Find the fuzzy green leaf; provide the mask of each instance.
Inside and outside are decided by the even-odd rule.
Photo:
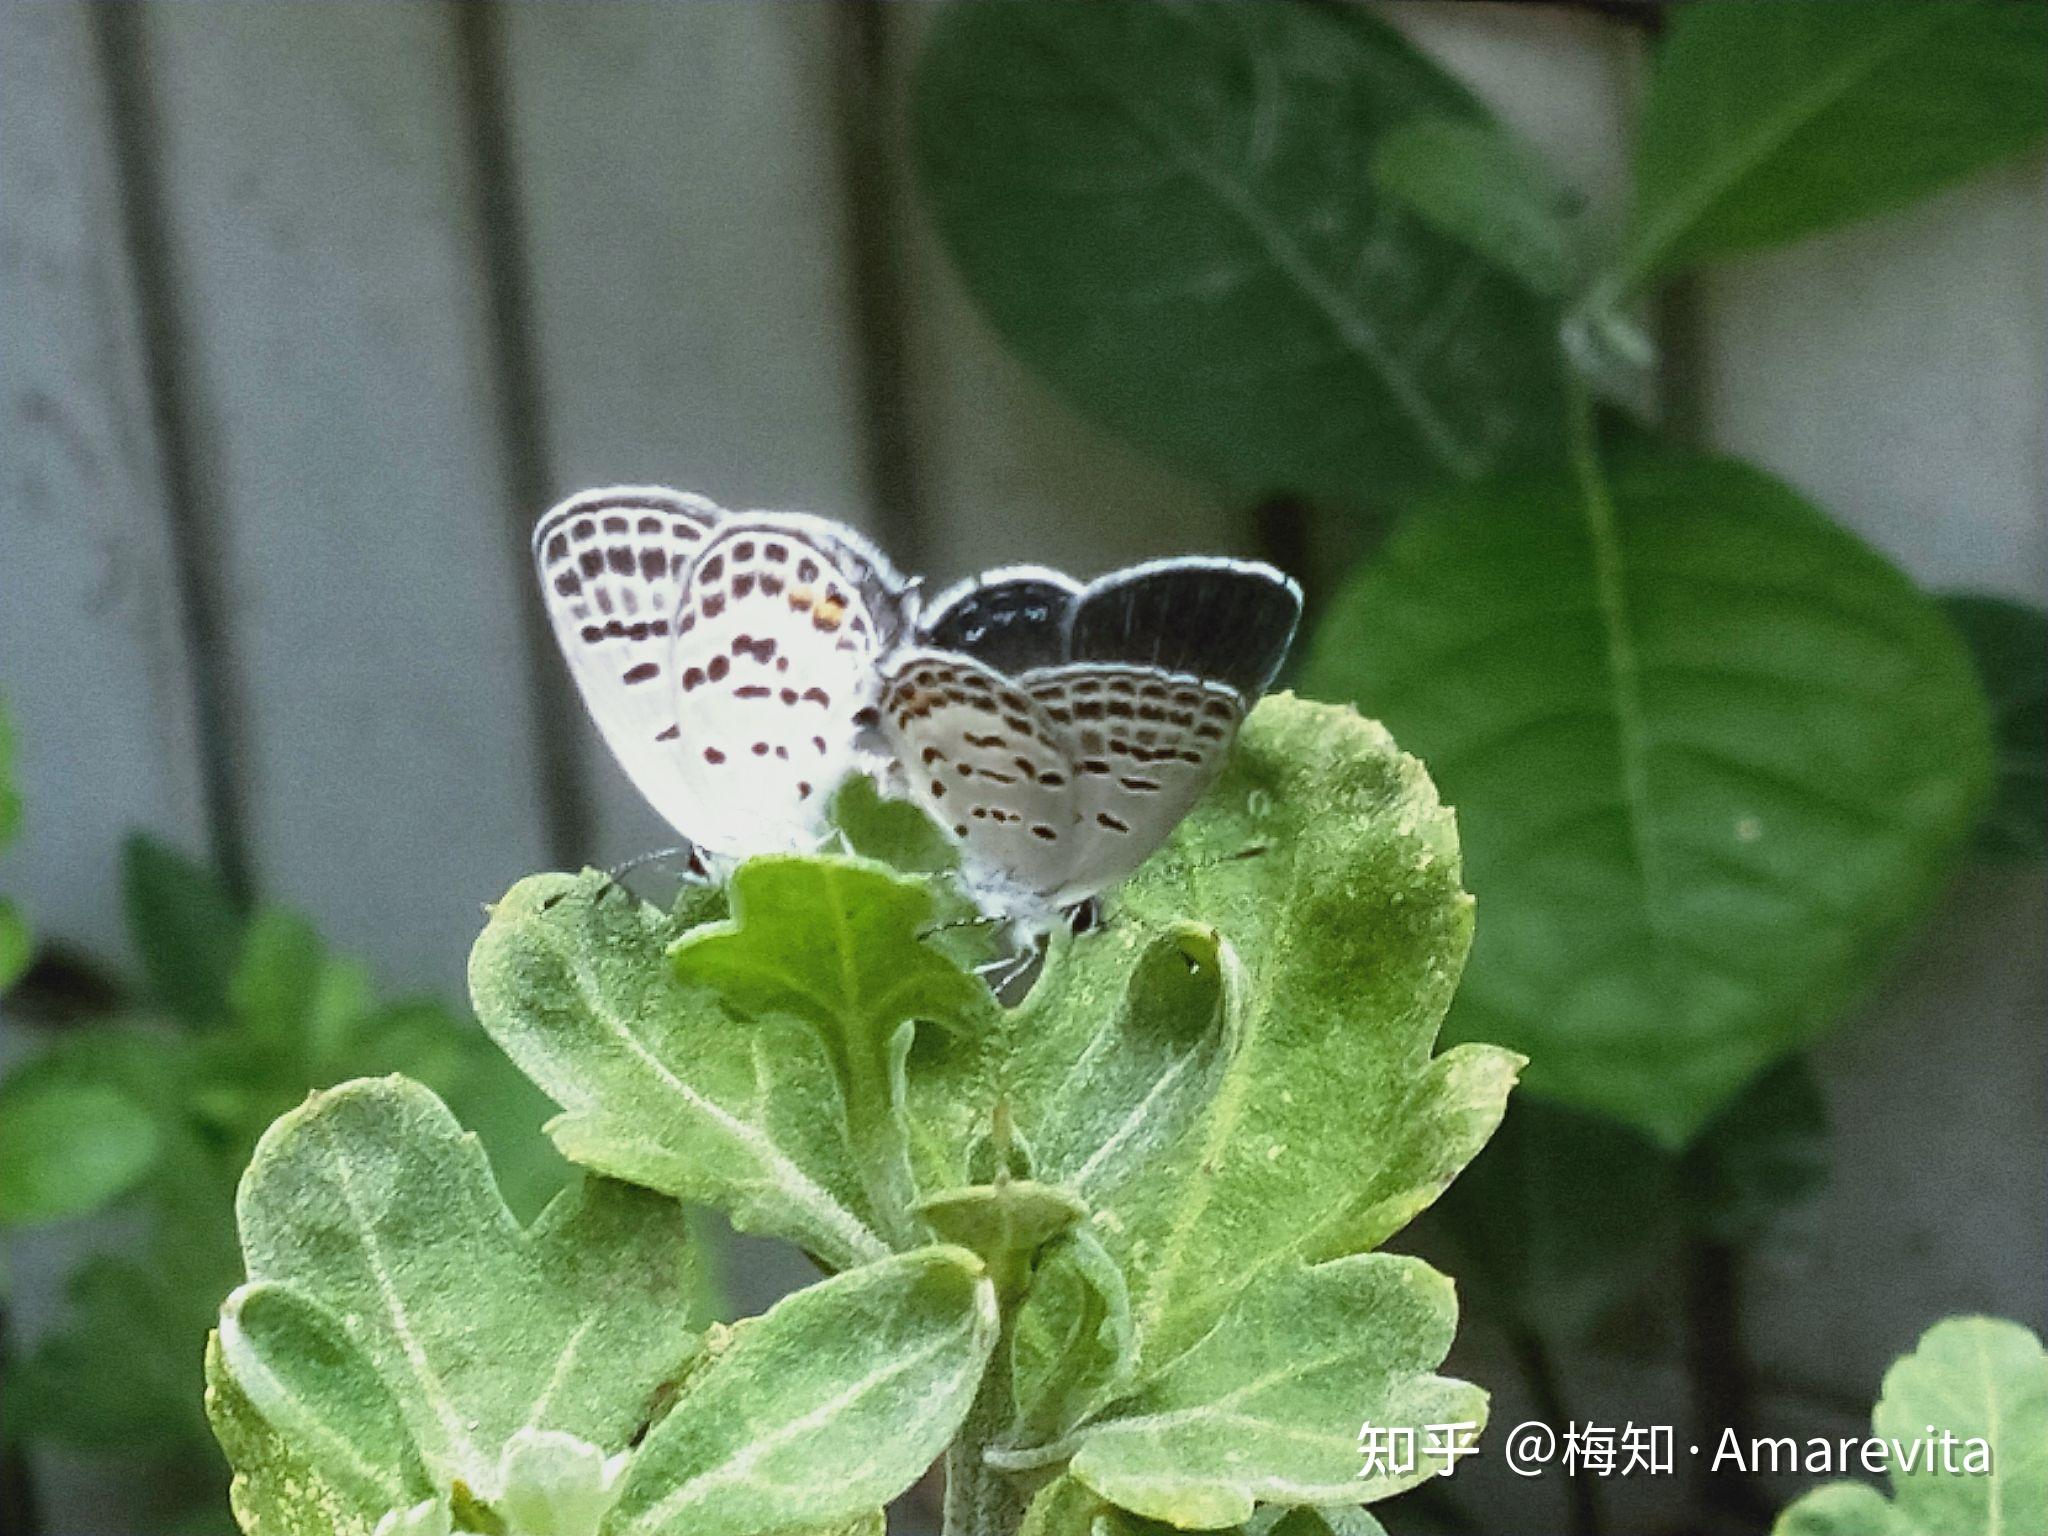
[[[434,1491],[399,1403],[365,1352],[354,1343],[341,1321],[316,1301],[289,1286],[255,1282],[237,1289],[223,1306],[216,1344],[228,1377],[249,1408],[327,1484],[364,1511],[386,1511],[412,1505]]]
[[[1890,1503],[1865,1484],[1826,1484],[1787,1508],[1773,1527],[1774,1536],[2026,1536],[2048,1530],[2048,1356],[2037,1337],[2016,1323],[1968,1316],[1938,1323],[1887,1373],[1873,1417],[1874,1436],[1917,1451],[1914,1468],[1902,1471],[1900,1452],[1893,1452]],[[1929,1425],[1935,1436],[1954,1435],[1956,1445],[1927,1447]],[[1982,1442],[1985,1462],[1972,1465],[1970,1442]]]
[[[950,1189],[920,1201],[915,1210],[940,1240],[957,1244],[977,1254],[988,1266],[999,1296],[1006,1301],[1020,1293],[1038,1252],[1087,1217],[1087,1207],[1062,1190],[1025,1179],[1002,1179],[993,1183]]]
[[[1777,481],[1741,464],[1653,449],[1582,461],[1577,476],[1500,481],[1420,507],[1336,604],[1316,637],[1304,686],[1379,714],[1425,760],[1459,813],[1471,883],[1488,914],[1450,1025],[1454,1034],[1502,1041],[1530,1054],[1530,1089],[1625,1120],[1674,1148],[1684,1143],[1759,1070],[1823,1032],[1875,978],[1894,941],[1934,896],[1977,818],[1989,783],[1989,739],[1982,694],[1951,628],[1904,576]]]
[[[995,1296],[978,1260],[959,1248],[933,1247],[877,1262],[797,1292],[757,1321],[741,1325],[729,1346],[692,1378],[682,1397],[641,1446],[607,1527],[608,1536],[737,1536],[853,1521],[906,1490],[953,1438],[971,1402],[998,1329]]]
[[[914,100],[915,154],[926,204],[971,293],[1016,353],[1087,413],[1184,468],[1245,496],[1293,491],[1349,506],[1419,482],[1473,476],[1522,455],[1553,455],[1562,436],[1556,308],[1377,189],[1371,168],[1382,138],[1417,118],[1486,125],[1485,108],[1397,31],[1358,7],[1105,0],[1082,6],[956,4],[933,27],[920,62]]]
[[[1773,1536],[1924,1536],[1880,1491],[1866,1484],[1837,1482],[1824,1484],[1809,1491],[1780,1515],[1773,1527]]]
[[[1995,733],[1996,779],[1993,800],[1978,830],[1975,849],[1980,856],[2002,862],[2038,861],[2048,849],[2048,615],[2035,608],[1991,596],[1955,595],[1943,599],[1944,608],[1962,636],[1991,705]]]
[[[261,1416],[227,1370],[217,1336],[207,1339],[204,1359],[206,1412],[214,1433],[235,1469],[228,1496],[237,1524],[246,1536],[370,1536],[388,1508],[375,1496],[367,1503],[361,1490],[344,1489],[327,1480],[300,1447]]]
[[[590,1181],[562,1195],[530,1230],[521,1230],[501,1201],[480,1148],[426,1089],[396,1078],[353,1083],[313,1096],[265,1134],[241,1186],[237,1210],[250,1281],[274,1285],[337,1319],[393,1398],[435,1487],[446,1489],[458,1479],[484,1499],[495,1494],[503,1449],[520,1429],[560,1430],[615,1452],[641,1427],[653,1397],[696,1348],[685,1305],[692,1288],[681,1211],[659,1196],[606,1181]],[[267,1417],[269,1397],[244,1379],[242,1389]],[[241,1369],[231,1339],[227,1365]]]
[[[36,1223],[85,1214],[100,1208],[134,1188],[149,1173],[160,1147],[156,1120],[147,1107],[109,1083],[72,1080],[66,1076],[24,1071],[11,1075],[0,1088],[0,1225]]]
[[[680,931],[676,922],[588,874],[536,876],[519,883],[497,906],[471,957],[470,985],[478,1018],[509,1056],[566,1112],[549,1131],[568,1157],[595,1170],[724,1210],[741,1230],[785,1237],[836,1269],[852,1267],[888,1252],[871,1216],[867,1193],[848,1135],[846,1098],[819,1032],[794,1018],[734,1019],[707,990],[683,983],[666,956]]]
[[[1056,947],[1013,1024],[1010,1097],[1041,1181],[1068,1186],[1094,1210],[1093,1228],[1127,1275],[1144,1358],[1156,1367],[1197,1338],[1236,1291],[1267,1269],[1371,1249],[1432,1202],[1493,1131],[1519,1063],[1511,1053],[1477,1045],[1429,1054],[1469,944],[1472,904],[1461,888],[1456,833],[1420,765],[1356,712],[1276,695],[1246,721],[1230,771],[1163,852],[1124,886],[1100,930]]]
[[[731,920],[697,927],[678,940],[671,952],[678,977],[714,992],[734,1015],[750,1021],[792,1017],[812,1028],[832,1062],[844,1097],[850,1139],[870,1185],[870,1201],[892,1240],[903,1241],[913,1196],[908,1129],[900,1080],[914,1025],[921,1020],[941,1025],[984,1019],[989,1012],[987,988],[920,937],[935,915],[929,886],[864,861],[834,858],[761,857],[742,865],[730,882]]]
[[[1046,1251],[1012,1325],[1011,1374],[1014,1418],[1003,1438],[1005,1449],[1025,1449],[1057,1441],[1120,1394],[1130,1383],[1137,1365],[1137,1343],[1125,1278],[1096,1235],[1083,1227]]]
[[[1857,4],[1742,2],[1673,7],[1637,139],[1637,212],[1619,286],[1632,287],[1641,278],[1800,237],[1900,205],[2036,144],[2048,126],[2048,96],[2040,88],[2048,59],[2048,14],[2040,4],[1996,0],[1858,0]]]
[[[1486,1395],[1474,1386],[1434,1375],[1455,1331],[1456,1308],[1450,1282],[1417,1259],[1372,1253],[1265,1272],[1231,1304],[1209,1334],[1083,1434],[1070,1468],[1072,1475],[1126,1510],[1184,1527],[1211,1528],[1237,1524],[1251,1517],[1255,1500],[1287,1505],[1364,1504],[1437,1474],[1446,1462],[1418,1454],[1411,1469],[1361,1477],[1360,1426],[1446,1426],[1444,1444],[1469,1445],[1485,1419]]]

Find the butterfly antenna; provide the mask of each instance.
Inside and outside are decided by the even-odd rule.
[[[970,928],[991,926],[1003,922],[1002,918],[984,915],[974,917],[950,919],[929,925],[919,932],[918,938],[923,939],[942,933]]]
[[[684,882],[705,882],[711,878],[709,869],[695,843],[686,843],[641,854],[606,871],[604,882],[593,900],[601,901],[614,890],[627,893],[624,883],[626,877],[648,866],[683,856],[684,862],[682,878]]]

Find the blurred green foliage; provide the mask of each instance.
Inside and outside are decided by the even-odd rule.
[[[69,1311],[61,1326],[12,1364],[7,1434],[118,1462],[152,1465],[163,1511],[187,1529],[226,1529],[225,1475],[201,1408],[201,1352],[222,1296],[242,1277],[233,1214],[235,1184],[262,1130],[314,1088],[365,1074],[402,1070],[438,1088],[490,1146],[507,1202],[529,1218],[561,1182],[565,1168],[539,1131],[550,1106],[473,1026],[432,1000],[379,1001],[362,965],[330,955],[303,917],[267,906],[245,915],[215,875],[159,842],[136,836],[125,848],[122,893],[142,976],[112,1014],[61,1028],[0,1083],[0,1224],[15,1228],[103,1212],[115,1218],[67,1279]]]
[[[22,811],[21,798],[13,783],[13,743],[11,727],[4,700],[0,700],[0,851],[4,851],[16,835]],[[0,992],[4,992],[27,965],[30,954],[30,936],[25,922],[10,902],[0,898]]]

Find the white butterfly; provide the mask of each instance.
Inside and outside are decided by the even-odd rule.
[[[623,769],[652,806],[697,849],[727,861],[762,852],[815,849],[828,835],[826,808],[831,792],[849,773],[874,767],[861,739],[881,689],[878,661],[905,637],[915,616],[913,588],[872,545],[848,527],[807,514],[726,511],[701,498],[658,487],[621,487],[581,492],[550,510],[536,526],[532,546],[553,629],[591,715]]]
[[[1300,617],[1300,589],[1271,566],[1237,560],[1192,558],[1149,562],[1083,585],[1053,570],[1024,566],[991,572],[942,593],[918,629],[918,643],[886,660],[880,726],[893,758],[890,781],[951,833],[961,846],[964,872],[985,909],[1033,932],[1130,874],[1161,845],[1221,772],[1245,713],[1278,672]]]

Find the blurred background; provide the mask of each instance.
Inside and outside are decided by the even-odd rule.
[[[909,84],[934,11],[870,4],[5,3],[0,45],[0,675],[21,815],[0,881],[34,948],[5,1006],[7,1064],[59,1054],[65,1096],[7,1108],[12,1156],[60,1148],[83,1162],[6,1206],[6,1529],[86,1534],[229,1528],[196,1396],[199,1332],[234,1274],[224,1195],[255,1131],[317,1081],[398,1066],[463,1094],[537,1192],[554,1176],[532,1132],[546,1111],[474,1039],[461,982],[480,907],[532,869],[611,864],[671,841],[604,754],[551,647],[526,560],[530,523],[557,496],[594,483],[668,482],[730,505],[809,509],[855,522],[936,585],[999,561],[1051,562],[1085,575],[1150,554],[1222,550],[1280,559],[1309,583],[1313,626],[1399,500],[1338,507],[1314,486],[1229,480],[1154,456],[1029,370],[968,294],[919,179]],[[1645,1255],[1570,1328],[1501,1324],[1471,1307],[1458,1364],[1496,1392],[1499,1425],[1540,1413],[1697,1427],[1734,1412],[1775,1433],[1860,1433],[1883,1371],[1939,1315],[1979,1310],[2043,1327],[2048,1099],[2042,864],[2029,856],[1945,868],[1943,896],[1799,1070],[1827,1150],[1799,1150],[1781,1209],[1738,1242],[1692,1241]],[[1890,209],[1674,276],[1629,311],[1655,347],[1610,393],[1668,430],[1778,475],[1926,587],[2040,602],[2048,577],[2048,207],[2037,135]],[[1640,116],[1667,18],[1653,4],[1404,4],[1369,7],[1467,88],[1571,187],[1587,227],[1626,223]],[[1517,1482],[1480,1461],[1390,1530],[1759,1530],[1800,1479],[1729,1492],[1690,1478]],[[751,1244],[725,1266],[732,1307],[752,1312],[801,1268]],[[1627,1143],[1559,1173],[1566,1205],[1634,1155]]]

